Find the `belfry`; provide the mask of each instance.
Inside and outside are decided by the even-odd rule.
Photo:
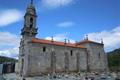
[[[24,18],[24,26],[22,30],[21,35],[24,37],[35,37],[37,33],[36,23],[37,13],[36,15],[36,10],[33,4],[33,0],[31,0],[31,2],[27,8],[26,11]]]

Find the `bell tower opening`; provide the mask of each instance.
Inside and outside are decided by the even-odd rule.
[[[33,24],[33,18],[31,16],[30,21],[30,23]]]
[[[30,21],[30,29],[32,29],[33,25],[33,18],[31,16]]]

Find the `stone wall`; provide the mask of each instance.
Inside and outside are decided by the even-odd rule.
[[[104,45],[103,44],[91,43],[85,43],[87,44],[82,44],[87,48],[88,56],[88,63],[90,71],[105,71],[107,68],[107,61],[104,49]]]
[[[47,74],[53,72],[59,73],[64,72],[76,72],[83,71],[87,70],[87,60],[86,49],[76,48],[69,47],[65,46],[59,46],[46,44],[30,43],[29,42],[29,46],[26,50],[25,48],[26,51],[29,47],[28,53],[25,53],[24,60],[25,61],[24,66],[24,70],[23,70],[25,74],[24,75],[30,76],[34,76],[43,74]],[[44,52],[43,50],[44,46],[46,48]]]

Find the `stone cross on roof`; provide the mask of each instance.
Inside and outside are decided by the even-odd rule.
[[[85,38],[86,38],[87,41],[88,39],[88,35],[87,34]]]
[[[65,37],[65,43],[64,41],[65,45],[67,43],[67,39]]]

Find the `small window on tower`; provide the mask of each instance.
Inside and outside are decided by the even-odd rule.
[[[30,18],[30,23],[33,24],[33,18]]]
[[[30,29],[32,29],[32,23],[30,26]]]
[[[46,47],[43,47],[43,52],[46,52]]]
[[[21,71],[23,71],[24,61],[24,59],[22,59],[21,64],[22,62]]]
[[[71,55],[72,57],[73,55],[73,50],[70,51]]]
[[[99,60],[101,56],[99,52]]]

